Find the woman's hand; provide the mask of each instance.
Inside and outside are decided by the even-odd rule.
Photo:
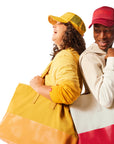
[[[37,92],[39,92],[39,88],[43,86],[44,84],[44,79],[39,76],[35,76],[30,82],[30,86]]]
[[[35,76],[30,82],[30,86],[37,92],[43,96],[49,99],[50,100],[51,100],[49,92],[51,91],[51,86],[46,86],[44,82],[44,79],[43,78],[39,76]]]

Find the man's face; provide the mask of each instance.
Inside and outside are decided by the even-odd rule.
[[[105,51],[107,51],[108,48],[111,48],[114,41],[114,26],[110,27],[107,27],[103,25],[99,24],[94,24],[94,38],[96,43],[98,44],[99,48]]]

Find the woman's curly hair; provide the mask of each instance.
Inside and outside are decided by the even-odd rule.
[[[55,43],[53,46],[55,47],[53,47],[53,51],[51,55],[52,56],[52,60],[58,52],[66,48],[67,46],[67,48],[70,47],[72,48],[79,53],[79,55],[86,49],[85,47],[85,43],[84,39],[78,31],[74,28],[70,22],[68,23],[62,23],[67,26],[67,30],[66,30],[64,35],[63,38],[63,42],[60,47],[62,48],[60,50]]]

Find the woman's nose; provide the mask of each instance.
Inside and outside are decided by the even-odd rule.
[[[54,29],[56,26],[56,24],[54,24],[53,27]]]

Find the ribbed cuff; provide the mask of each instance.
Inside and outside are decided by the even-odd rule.
[[[110,70],[114,71],[114,57],[108,57],[107,59],[107,63],[105,68],[109,70]]]

